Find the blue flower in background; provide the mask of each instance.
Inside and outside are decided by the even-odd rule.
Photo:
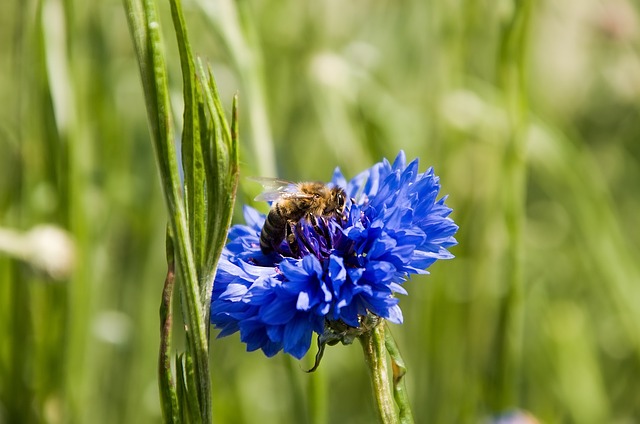
[[[330,185],[342,187],[348,196],[343,218],[320,219],[315,226],[303,219],[296,225],[295,234],[298,248],[289,250],[285,241],[276,254],[264,255],[260,248],[260,233],[266,217],[250,207],[244,207],[246,225],[234,225],[229,232],[229,241],[222,254],[214,282],[211,307],[211,322],[221,330],[219,338],[238,331],[249,352],[260,348],[269,357],[282,350],[297,358],[302,358],[309,349],[313,333],[323,334],[328,323],[339,322],[351,327],[359,327],[361,317],[371,314],[399,324],[403,319],[396,294],[408,294],[402,286],[410,274],[424,274],[429,266],[439,259],[453,258],[447,249],[457,243],[454,237],[458,227],[448,216],[452,211],[444,204],[446,197],[437,199],[440,188],[439,179],[430,167],[425,173],[418,173],[418,159],[406,164],[405,154],[401,151],[392,165],[386,159],[347,182],[340,170],[335,171]]]

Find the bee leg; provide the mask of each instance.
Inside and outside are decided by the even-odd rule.
[[[332,242],[331,231],[325,217],[313,215],[314,214],[308,214],[307,219],[314,229],[318,235],[322,236],[328,243],[328,248],[331,249],[333,248]],[[318,219],[321,219],[325,226],[321,227],[318,222]]]
[[[294,232],[293,237],[294,237],[294,241],[298,241],[302,243],[309,253],[315,254],[316,250],[311,244],[309,240],[305,236],[303,230],[298,231],[297,238],[295,233],[296,229],[300,229],[295,225],[292,225],[292,231]],[[307,215],[307,219],[311,222],[311,220],[316,218],[311,214]],[[317,221],[314,221],[315,225],[314,226],[315,228],[319,228],[317,225]],[[296,252],[300,252],[299,251],[298,245],[296,242],[296,249],[298,249]]]
[[[299,250],[298,246],[296,242],[296,238],[294,224],[290,222],[286,225],[286,237],[287,243],[293,255],[294,256],[298,256],[299,252]]]
[[[323,238],[327,241],[329,250],[333,248],[331,233],[330,224],[327,218],[323,217],[319,217],[312,215],[310,220],[315,230],[318,234],[323,236]],[[318,223],[318,218],[321,219],[324,224],[321,228]]]
[[[322,217],[323,223],[325,224],[322,229],[322,232],[324,237],[327,242],[328,247],[329,249],[333,249],[333,239],[332,235],[331,222],[329,219]]]
[[[322,230],[320,227],[316,216],[312,214],[309,214],[308,216],[308,220],[313,227],[315,231],[319,234],[323,234]]]

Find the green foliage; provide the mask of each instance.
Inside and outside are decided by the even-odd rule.
[[[232,215],[238,178],[237,104],[234,99],[232,131],[226,120],[211,71],[206,73],[201,69],[201,78],[197,77],[195,65],[179,0],[171,0],[171,11],[177,39],[183,78],[183,97],[185,105],[181,143],[184,185],[180,180],[172,126],[165,58],[160,33],[160,26],[154,0],[126,0],[125,5],[143,82],[148,114],[169,217],[168,240],[167,261],[169,266],[161,308],[160,396],[165,422],[212,422],[208,337],[210,299],[216,264],[225,242]],[[188,351],[178,358],[177,372],[178,388],[174,384],[168,360],[171,334],[167,323],[170,319],[171,300],[174,276],[178,277]]]
[[[237,152],[243,176],[275,176],[295,180],[327,180],[336,164],[350,177],[384,156],[393,157],[400,148],[437,170],[460,229],[454,260],[434,265],[429,276],[406,283],[410,296],[401,299],[406,324],[391,328],[407,367],[405,381],[416,422],[477,422],[510,404],[530,411],[544,422],[635,422],[640,414],[640,287],[640,228],[637,224],[640,180],[638,49],[640,43],[639,12],[634,2],[473,1],[343,2],[192,0],[172,29],[171,3],[159,1],[153,37],[162,36],[164,87],[148,85],[163,68],[155,68],[151,49],[146,51],[146,90],[142,88],[127,23],[127,13],[152,21],[136,1],[126,14],[121,1],[31,0],[0,4],[0,227],[24,236],[35,226],[46,222],[67,230],[75,243],[74,273],[57,280],[28,257],[0,246],[0,422],[158,423],[162,413],[158,398],[158,306],[167,270],[165,250],[167,212],[162,187],[175,188],[177,161],[159,174],[149,141],[149,128],[170,147],[176,138],[194,141],[181,145],[186,191],[174,193],[184,225],[172,231],[176,251],[193,251],[189,261],[175,254],[176,275],[189,271],[197,286],[187,295],[200,298],[200,314],[207,314],[202,288],[221,234],[209,231],[213,214],[228,206],[209,207],[191,186],[226,192],[225,181],[209,182],[207,175],[230,172],[213,154],[216,143],[237,131],[222,125],[220,101],[239,91],[243,99],[242,148]],[[328,347],[319,371],[308,376],[312,357],[300,365],[283,356],[268,359],[259,353],[246,353],[236,337],[212,341],[209,354],[214,421],[222,423],[374,422],[375,416],[366,369],[358,346]],[[198,371],[198,358],[177,356],[174,414],[186,422],[202,405],[178,409],[178,395],[195,390],[189,375]],[[250,203],[260,188],[240,179],[238,204]],[[220,93],[216,97],[209,69],[183,53],[193,51],[206,58],[216,76]],[[175,336],[167,361],[192,348]],[[154,105],[171,105],[171,109],[148,109],[143,93],[152,91]],[[135,33],[139,47],[153,42],[143,31]],[[182,330],[178,320],[163,323],[176,335]],[[181,22],[188,22],[190,47],[186,43]],[[165,302],[165,318],[178,309]],[[156,156],[168,154],[156,142]],[[148,126],[161,111],[165,119]],[[179,247],[178,233],[190,242]],[[191,328],[206,339],[206,329]]]

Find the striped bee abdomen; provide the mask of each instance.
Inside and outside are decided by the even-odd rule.
[[[287,222],[287,218],[283,216],[280,205],[277,202],[270,211],[267,216],[260,235],[260,247],[263,253],[266,254],[272,253],[279,244],[284,240],[285,236]]]

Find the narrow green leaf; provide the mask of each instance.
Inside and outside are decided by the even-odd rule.
[[[215,273],[215,266],[224,246],[231,221],[239,174],[238,159],[238,118],[237,111],[238,95],[234,96],[232,110],[232,121],[231,130],[228,124],[218,94],[213,75],[209,69],[209,82],[217,118],[213,121],[219,125],[221,137],[215,140],[215,144],[218,151],[223,152],[224,157],[216,156],[217,161],[212,163],[220,174],[226,177],[222,179],[218,179],[214,182],[217,195],[214,199],[215,209],[211,210],[217,215],[211,215],[208,222],[212,227],[213,231],[209,231],[210,238],[208,244],[211,262],[211,272]]]
[[[182,141],[182,158],[184,177],[184,190],[191,241],[199,277],[203,275],[205,263],[205,196],[204,187],[205,179],[200,137],[200,121],[199,106],[201,95],[199,91],[194,62],[188,37],[180,0],[170,0],[173,23],[175,28],[180,57],[183,80],[184,111]],[[205,283],[199,278],[200,285]]]
[[[230,131],[224,116],[224,111],[217,95],[214,82],[214,102],[217,98],[216,108],[224,129],[224,147],[218,144],[218,148],[227,152],[226,163],[218,163],[220,171],[224,170],[225,179],[221,183],[219,190],[221,194],[216,200],[216,209],[211,212],[222,211],[218,216],[213,215],[209,216],[208,225],[213,226],[218,226],[215,231],[210,231],[211,238],[208,242],[208,250],[210,262],[211,281],[216,271],[216,265],[226,242],[228,230],[231,224],[239,177],[239,153],[238,149],[239,141],[238,102],[238,94],[234,95],[232,107],[232,119]],[[213,80],[213,74],[210,79]]]
[[[391,359],[393,379],[393,388],[395,401],[398,408],[399,420],[401,424],[412,424],[414,422],[408,395],[405,385],[405,376],[407,371],[404,360],[401,355],[399,349],[387,323],[385,321],[385,346]]]
[[[204,418],[201,414],[202,407],[199,403],[197,394],[198,392],[197,379],[195,373],[194,361],[193,361],[191,356],[188,351],[182,358],[184,362],[184,374],[187,387],[187,394],[186,399],[184,399],[183,407],[187,408],[189,412],[190,423],[203,423]]]
[[[183,353],[175,357],[176,370],[177,386],[177,395],[179,402],[179,406],[180,418],[183,423],[191,423],[190,414],[190,410],[189,405],[187,400],[188,396],[188,392],[185,381],[185,376],[183,362]]]
[[[209,201],[207,213],[207,248],[209,263],[207,268],[209,272],[207,280],[212,281],[216,268],[216,264],[226,240],[227,234],[231,221],[239,174],[238,159],[238,131],[237,96],[234,97],[232,113],[232,132],[229,126],[219,97],[214,76],[210,69],[205,73],[202,63],[198,61],[200,73],[204,81],[202,85],[205,104],[213,125],[211,137],[207,140],[203,140],[203,149],[205,160],[205,169],[207,169],[207,194]],[[204,294],[208,300],[211,292],[209,287],[209,292]]]
[[[224,108],[220,99],[218,90],[213,71],[209,65],[207,68],[208,81],[208,85],[211,91],[217,117],[217,121],[221,124],[221,128],[224,136],[223,140],[229,143],[231,139],[231,135],[229,125],[226,119]]]
[[[239,151],[238,147],[239,145],[239,127],[238,106],[239,98],[237,93],[233,97],[232,112],[231,139],[231,145],[230,143],[231,153],[231,159],[232,171],[237,178],[238,171]]]
[[[202,148],[204,156],[206,173],[208,206],[207,211],[207,229],[206,250],[209,254],[210,276],[209,280],[212,281],[214,273],[213,265],[217,262],[217,258],[212,257],[214,240],[219,239],[219,233],[222,220],[215,220],[220,210],[220,204],[219,200],[222,194],[222,190],[219,170],[220,156],[226,156],[226,149],[223,148],[224,144],[220,142],[223,136],[221,129],[220,116],[216,109],[214,98],[214,94],[210,87],[208,75],[205,71],[201,61],[198,60],[199,73],[201,78],[201,84],[206,110],[211,121],[211,130],[208,138],[202,140],[203,145]],[[219,150],[219,146],[223,147]]]

